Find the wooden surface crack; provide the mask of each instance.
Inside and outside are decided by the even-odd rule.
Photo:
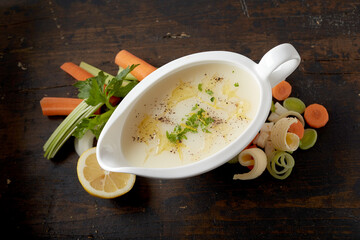
[[[245,0],[240,0],[240,3],[242,7],[243,13],[243,14],[249,18],[250,17],[248,12],[248,8]]]

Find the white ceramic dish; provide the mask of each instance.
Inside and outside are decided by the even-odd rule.
[[[159,68],[144,79],[123,99],[103,129],[97,144],[97,158],[100,165],[103,169],[114,172],[121,172],[132,173],[140,176],[156,178],[183,178],[198,175],[211,170],[225,163],[244,149],[256,135],[265,121],[269,113],[272,97],[271,88],[281,81],[288,77],[298,66],[300,62],[300,56],[292,45],[286,43],[275,47],[266,53],[258,64],[246,57],[237,53],[222,51],[214,51],[198,53],[182,57],[171,62]],[[175,73],[197,65],[210,64],[214,63],[225,64],[229,64],[245,70],[252,75],[259,87],[260,93],[259,107],[255,117],[246,130],[237,138],[225,147],[212,155],[196,162],[178,167],[164,168],[156,168],[134,167],[126,160],[122,151],[120,134],[129,114],[132,109],[145,93],[152,90],[152,94],[156,94],[157,86],[166,80],[169,80],[169,76]]]

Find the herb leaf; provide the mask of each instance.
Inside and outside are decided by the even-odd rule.
[[[209,89],[208,88],[205,92],[210,95],[213,95],[213,91]]]
[[[77,126],[73,134],[74,137],[80,138],[89,130],[93,131],[92,132],[96,137],[98,139],[101,132],[106,123],[112,114],[114,110],[115,109],[113,109],[99,115],[93,115],[87,118],[84,118]]]
[[[85,99],[89,97],[90,96],[89,92],[91,88],[91,85],[89,81],[85,80],[86,81],[78,81],[73,85],[79,89],[78,97],[81,99]]]
[[[108,86],[109,92],[108,94],[112,96],[121,97],[125,97],[130,91],[138,82],[136,81],[132,81],[127,84],[123,86],[123,81],[132,70],[140,64],[136,64],[138,65],[132,65],[129,67],[118,73],[118,75],[109,82]]]
[[[49,159],[53,158],[66,141],[73,135],[80,138],[88,130],[90,130],[98,137],[105,124],[115,109],[110,103],[110,97],[115,93],[111,93],[110,90],[117,91],[118,88],[125,88],[122,93],[122,95],[126,94],[131,90],[130,87],[136,84],[137,80],[133,78],[126,78],[130,71],[131,71],[137,66],[133,64],[130,68],[123,70],[116,77],[119,81],[113,82],[111,88],[105,87],[106,79],[116,79],[109,74],[106,74],[93,66],[86,64],[87,68],[97,71],[93,74],[98,76],[85,80],[87,81],[78,81],[73,85],[79,90],[78,97],[85,100],[80,103],[64,120],[51,135],[44,145],[43,147],[44,151],[44,156]],[[92,114],[104,105],[108,106],[109,110],[101,115],[94,115]],[[123,86],[122,84],[125,79],[133,85],[127,86]]]
[[[203,132],[210,133],[210,132],[207,128],[214,120],[210,117],[206,117],[207,114],[203,108],[202,108],[196,112],[190,113],[184,123],[177,124],[174,128],[174,129],[170,134],[167,130],[166,135],[169,141],[175,144],[180,143],[183,139],[187,139],[186,134],[186,133],[190,132],[197,133],[198,131],[199,126]],[[198,109],[198,104],[196,104],[192,109],[192,111]]]
[[[90,129],[97,138],[99,137],[101,131],[115,109],[110,102],[110,98],[113,96],[120,97],[125,97],[133,88],[138,82],[136,81],[130,81],[125,86],[124,80],[127,76],[137,65],[133,65],[129,67],[118,73],[117,77],[112,77],[108,83],[105,82],[108,77],[102,71],[95,77],[90,78],[82,82],[77,82],[74,86],[78,88],[79,92],[78,97],[84,99],[87,104],[93,106],[101,105],[105,104],[107,108],[107,111],[99,115],[92,115],[88,117],[82,119],[76,127],[75,131],[73,132],[73,136],[80,138]]]
[[[101,71],[96,77],[89,78],[84,81],[79,81],[73,85],[78,88],[79,92],[78,97],[82,99],[85,99],[86,103],[92,106],[95,106],[100,103],[105,103],[106,101],[106,95],[105,95],[103,86],[104,86],[107,76]]]
[[[113,92],[113,96],[120,97],[124,97],[139,83],[135,81],[131,81],[133,82],[130,82],[126,85],[122,87],[117,87]]]
[[[105,77],[96,77],[91,79],[90,78],[91,83],[91,87],[89,91],[89,97],[84,101],[90,105],[94,106],[100,103],[105,103],[106,101],[106,96],[103,89],[105,79],[107,78]]]

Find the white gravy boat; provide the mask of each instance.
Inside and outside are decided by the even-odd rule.
[[[130,173],[145,177],[158,178],[183,178],[198,175],[216,168],[230,160],[243,150],[252,140],[256,135],[266,120],[270,110],[272,98],[271,88],[289,76],[298,66],[300,62],[300,57],[298,53],[292,45],[285,43],[273,48],[264,55],[258,64],[246,57],[236,53],[224,51],[213,51],[197,53],[182,57],[170,62],[154,71],[139,83],[121,102],[103,129],[98,141],[96,154],[99,164],[103,169],[108,171]],[[208,64],[215,64],[213,63],[226,64],[230,64],[246,71],[251,74],[259,87],[260,91],[260,95],[259,106],[254,119],[241,135],[225,147],[210,156],[193,163],[181,166],[168,168],[153,168],[132,166],[123,155],[121,144],[121,135],[122,129],[132,109],[145,93],[152,91],[155,95],[160,83],[166,81],[170,81],[169,77],[178,72],[197,65]]]

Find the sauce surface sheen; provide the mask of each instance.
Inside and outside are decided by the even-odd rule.
[[[188,68],[173,74],[152,89],[137,102],[125,123],[121,136],[121,145],[124,156],[131,166],[154,168],[174,167],[192,163],[207,157],[220,150],[241,135],[255,117],[259,106],[260,90],[255,80],[248,72],[237,67],[225,64],[206,64]],[[179,126],[183,129],[188,128],[188,132],[182,140],[175,142],[170,141],[167,135],[174,132],[174,128]],[[186,123],[188,119],[199,111],[203,112],[199,115],[204,117],[196,119],[201,126],[195,129]],[[203,123],[205,118],[211,118],[211,122],[204,127]]]

